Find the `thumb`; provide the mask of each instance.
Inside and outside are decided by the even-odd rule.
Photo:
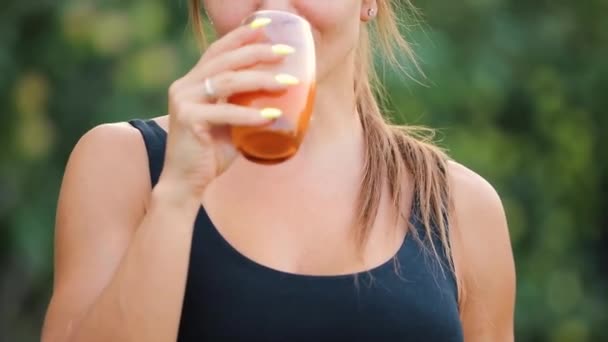
[[[228,168],[239,154],[239,151],[234,146],[232,142],[230,126],[226,125],[216,126],[211,127],[211,135],[213,136],[214,144],[214,148],[216,155],[217,175],[219,175],[228,169]]]
[[[238,157],[239,153],[238,151],[231,143],[223,141],[218,141],[216,148],[217,172],[218,176],[227,170],[236,158]]]

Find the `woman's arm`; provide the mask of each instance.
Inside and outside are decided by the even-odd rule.
[[[273,72],[244,70],[248,66],[260,63],[279,63],[287,55],[273,48],[271,44],[256,43],[263,31],[258,28],[243,25],[222,36],[209,47],[189,73],[172,83],[168,91],[169,123],[165,163],[161,180],[151,193],[147,160],[140,133],[126,125],[107,125],[96,128],[83,137],[70,157],[60,196],[57,220],[55,280],[53,297],[48,311],[43,334],[44,342],[84,341],[88,342],[103,341],[172,341],[176,339],[185,287],[193,226],[203,193],[210,182],[228,168],[238,154],[226,135],[212,128],[239,125],[257,126],[268,124],[275,118],[254,108],[213,101],[201,85],[213,81],[218,95],[227,98],[234,94],[261,91],[281,92],[291,85],[277,81]]]
[[[456,214],[454,224],[451,234],[456,271],[462,286],[461,315],[466,342],[505,342],[514,340],[515,270],[514,262],[506,218],[500,198],[492,186],[480,176],[458,164],[451,162],[449,170]]]
[[[175,341],[177,333],[187,270],[193,224],[198,207],[196,203],[182,203],[171,200],[171,191],[160,183],[151,194],[147,159],[143,141],[138,131],[126,124],[101,125],[88,133],[79,141],[70,157],[63,181],[57,212],[55,251],[55,274],[53,295],[44,324],[42,340],[46,342],[87,341]]]

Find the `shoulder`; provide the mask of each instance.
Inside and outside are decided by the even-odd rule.
[[[63,324],[71,317],[78,317],[95,296],[109,280],[128,245],[134,231],[145,212],[149,184],[145,147],[139,131],[127,123],[113,123],[96,126],[81,136],[71,153],[65,169],[58,200],[55,220],[54,275],[53,295],[45,323],[45,334]]]
[[[461,286],[461,306],[465,331],[469,331],[472,335],[487,334],[490,329],[480,322],[481,317],[487,317],[488,324],[503,327],[505,331],[509,331],[512,318],[515,293],[515,268],[507,221],[500,196],[492,185],[481,176],[464,166],[455,162],[449,162],[447,167],[454,209],[451,221],[452,228],[450,232],[453,248],[454,263]]]
[[[497,279],[500,275],[504,276],[504,280],[514,278],[512,250],[506,216],[500,196],[493,186],[483,177],[466,167],[455,162],[448,162],[448,178],[450,183],[453,205],[453,211],[450,223],[452,227],[451,232],[454,248],[453,252],[456,265],[467,290],[473,286],[470,281],[474,278],[478,280],[486,277]]]
[[[504,212],[499,194],[489,182],[477,173],[462,165],[451,160],[447,165],[447,175],[451,190],[457,217],[465,219],[472,215],[477,219],[484,218],[497,221],[504,219]]]
[[[454,225],[455,238],[458,238],[460,244],[464,246],[466,251],[481,257],[486,253],[494,253],[502,250],[504,254],[510,253],[511,249],[507,221],[501,198],[493,186],[484,178],[463,165],[450,161],[447,168],[447,174],[451,191],[453,204],[452,225]]]
[[[129,124],[124,122],[101,124],[91,129],[82,136],[73,148],[66,166],[62,187],[62,191],[80,196],[94,196],[100,200],[105,197],[112,198],[120,195],[141,194],[145,188],[150,186],[149,177],[147,177],[147,156],[143,139],[139,131]]]
[[[121,122],[122,123],[108,123],[99,125],[86,132],[77,142],[70,155],[66,171],[70,171],[73,168],[84,169],[95,174],[110,170],[116,171],[121,170],[130,171],[135,166],[139,165],[138,161],[145,161],[145,146],[139,131],[129,124]]]
[[[121,122],[117,123],[105,123],[94,127],[81,136],[72,152],[73,155],[84,150],[104,151],[115,150],[113,149],[120,150],[119,147],[130,148],[135,148],[141,144],[142,140],[138,131],[132,126],[125,122]]]

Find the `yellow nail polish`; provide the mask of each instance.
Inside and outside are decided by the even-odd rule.
[[[282,73],[284,74],[279,74],[275,76],[275,80],[280,84],[285,85],[296,85],[300,83],[300,80],[294,76],[293,76],[289,74]]]
[[[266,119],[275,119],[281,116],[283,113],[280,109],[276,108],[265,108],[260,111],[261,116]]]
[[[272,22],[273,21],[269,18],[260,17],[253,20],[249,25],[251,29],[257,29],[266,26]]]
[[[273,53],[277,54],[278,55],[287,55],[291,54],[295,52],[295,48],[292,47],[288,45],[282,44],[275,44],[277,45],[273,45],[272,48]]]

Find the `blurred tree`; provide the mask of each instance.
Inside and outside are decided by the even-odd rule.
[[[608,220],[608,162],[605,139],[608,128],[608,61],[608,24],[604,18],[608,5],[605,0],[534,2],[518,0],[467,0],[455,3],[433,0],[420,3],[424,25],[406,21],[406,34],[414,43],[428,77],[419,83],[387,73],[385,80],[393,99],[389,106],[398,121],[440,128],[443,146],[458,160],[479,172],[496,186],[503,198],[508,214],[518,270],[517,341],[608,341],[607,277],[600,267],[607,262]],[[70,151],[80,136],[96,124],[164,114],[166,87],[195,63],[199,52],[188,32],[185,1],[4,0],[0,6],[0,146],[0,324],[0,341],[37,341],[52,284],[52,251],[54,212],[63,169]]]

